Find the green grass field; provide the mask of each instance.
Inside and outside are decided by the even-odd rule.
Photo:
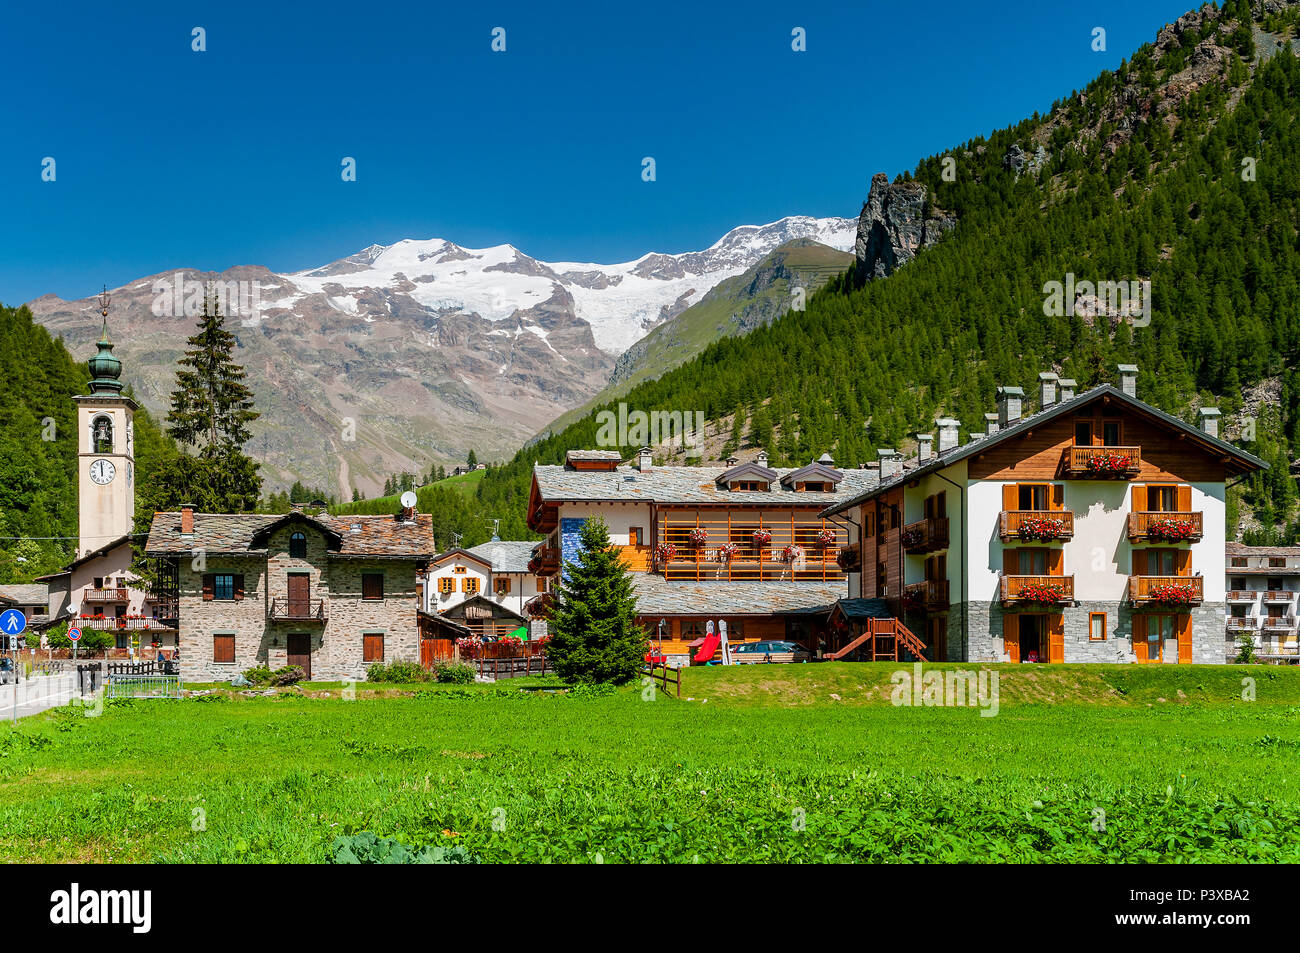
[[[492,687],[396,686],[344,700],[338,685],[314,684],[267,699],[221,693],[180,701],[113,703],[97,718],[69,708],[0,728],[0,859],[8,861],[318,862],[336,836],[368,830],[418,845],[459,844],[484,861],[626,862],[1011,861],[1298,861],[1300,852],[1300,669],[1271,667],[999,666],[999,713],[982,718],[978,708],[898,707],[890,703],[890,663],[688,669],[680,702],[660,694],[650,703],[636,684],[609,696],[520,691],[518,685],[557,686],[537,679]],[[1256,700],[1242,700],[1242,678],[1255,679]]]

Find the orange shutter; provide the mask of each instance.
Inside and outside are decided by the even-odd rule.
[[[1064,663],[1064,623],[1062,614],[1049,616],[1049,662],[1054,663]]]
[[[1176,574],[1180,576],[1191,576],[1191,550],[1178,550],[1176,560]]]
[[[1192,664],[1192,645],[1193,631],[1191,614],[1182,614],[1177,617],[1178,633],[1178,664]]]
[[[1132,622],[1133,634],[1133,645],[1137,663],[1144,663],[1148,661],[1147,642],[1147,620],[1145,616],[1135,615]]]
[[[1064,510],[1064,490],[1065,488],[1063,484],[1053,484],[1051,487],[1051,498],[1050,509],[1056,511],[1060,511]]]
[[[1020,575],[1019,550],[1012,548],[1008,548],[1004,550],[1004,562],[1003,569],[1005,575]]]
[[[1135,549],[1132,553],[1132,570],[1134,575],[1146,575],[1148,566],[1147,550]]]
[[[1176,489],[1176,510],[1181,513],[1186,513],[1191,512],[1191,486],[1178,486]]]
[[[1003,502],[1003,509],[1009,511],[1018,509],[1019,497],[1019,484],[1004,484],[1002,492]]]
[[[1020,657],[1018,616],[1011,614],[1003,615],[1004,635],[1004,648],[1012,662],[1020,662]]]
[[[1048,576],[1063,576],[1063,550],[1059,549],[1053,549],[1048,551]]]
[[[202,599],[206,602],[214,599],[214,574],[210,573],[206,573],[202,575]]]
[[[1141,484],[1135,484],[1132,488],[1132,496],[1131,511],[1138,512],[1148,511],[1149,497],[1147,485]]]

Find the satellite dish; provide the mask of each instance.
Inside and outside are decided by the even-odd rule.
[[[406,491],[401,495],[400,500],[401,505],[408,509],[414,508],[417,502],[417,495],[412,491]]]

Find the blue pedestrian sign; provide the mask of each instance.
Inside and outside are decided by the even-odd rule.
[[[26,629],[27,621],[24,613],[16,609],[6,609],[0,616],[0,635],[9,636],[15,636],[22,633]]]

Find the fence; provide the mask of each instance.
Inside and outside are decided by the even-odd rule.
[[[681,682],[681,669],[657,664],[645,666],[644,671],[649,677],[659,683],[665,694],[668,694],[668,687],[670,683],[676,687],[676,698],[680,700]]]
[[[158,698],[179,699],[181,688],[179,676],[165,675],[111,675],[108,680],[106,698]]]
[[[478,674],[482,676],[489,675],[495,679],[517,677],[529,675],[543,675],[554,671],[544,654],[512,658],[479,658],[470,663],[477,666]]]

